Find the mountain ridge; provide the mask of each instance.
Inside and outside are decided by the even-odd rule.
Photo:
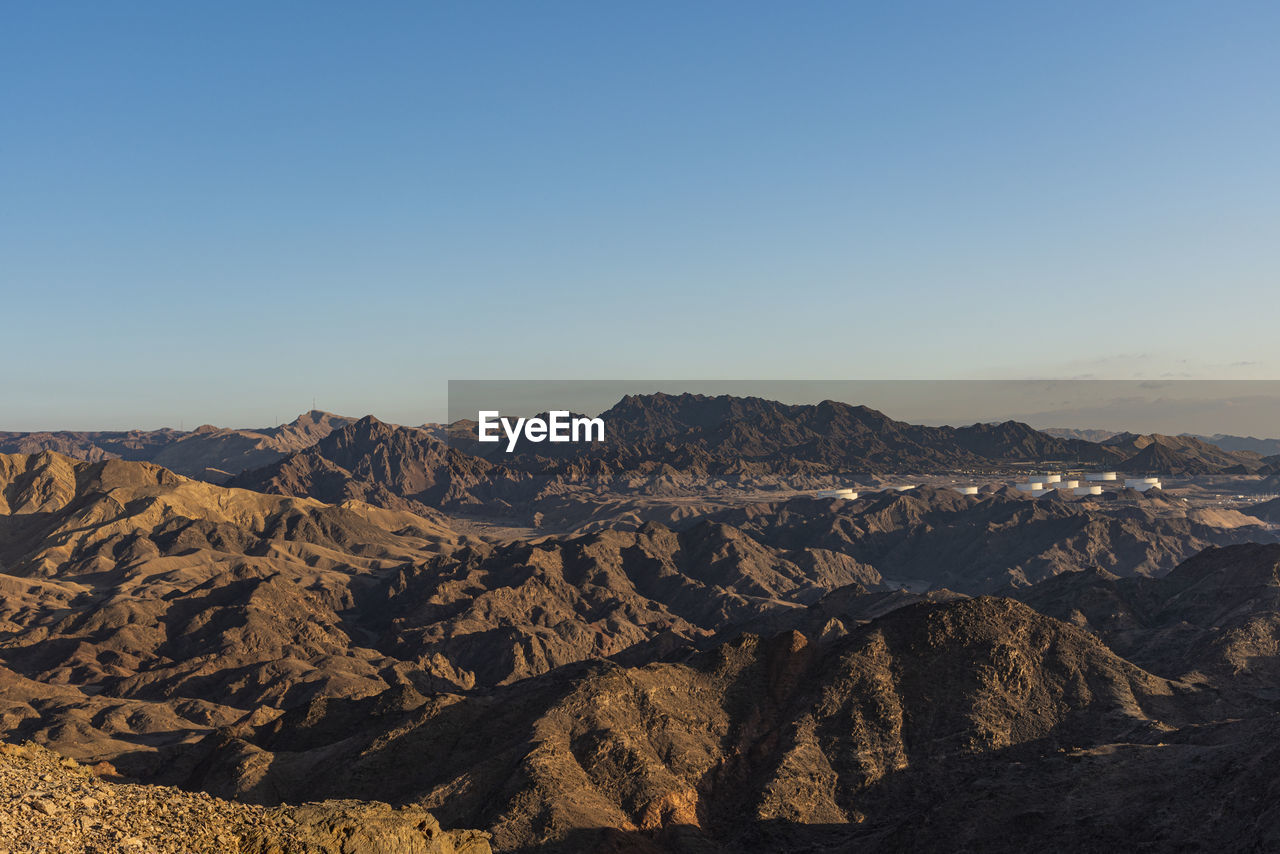
[[[313,409],[284,424],[267,428],[222,428],[204,424],[190,431],[172,429],[116,431],[53,431],[25,433],[0,433],[0,453],[37,453],[48,450],[90,462],[114,459],[153,462],[182,475],[220,482],[247,468],[257,467],[308,446],[354,419]]]

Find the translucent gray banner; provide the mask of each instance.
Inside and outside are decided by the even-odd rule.
[[[1093,431],[1280,438],[1280,381],[1170,380],[912,380],[908,381],[824,380],[453,380],[448,383],[448,421],[477,420],[481,411],[499,411],[505,416],[528,417],[557,410],[596,416],[611,408],[626,396],[655,394],[754,397],[791,405],[816,404],[825,400],[870,407],[896,420],[932,426],[1019,421],[1038,429],[1059,428]]]

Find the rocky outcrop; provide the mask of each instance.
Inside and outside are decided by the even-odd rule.
[[[301,806],[272,809],[266,813],[267,827],[249,830],[239,847],[240,854],[490,854],[489,834],[478,831],[445,831],[430,813],[418,807],[408,806],[397,809],[382,803],[369,803],[349,800],[306,804]],[[287,835],[275,829],[282,825],[288,828]]]
[[[0,745],[0,849],[13,854],[82,854],[86,852],[146,852],[150,854],[295,854],[489,854],[488,834],[478,831],[445,831],[427,811],[416,807],[394,809],[385,804],[337,801],[267,809],[167,787],[135,785],[109,781],[100,775],[110,767],[88,768],[36,745]]]
[[[420,429],[387,425],[370,415],[333,433],[308,448],[262,468],[246,471],[228,483],[232,486],[277,494],[316,498],[334,504],[353,498],[383,507],[421,513],[438,508],[456,509],[487,503],[500,503],[533,495],[528,476],[459,451]]]

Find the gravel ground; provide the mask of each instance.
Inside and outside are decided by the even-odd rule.
[[[346,801],[268,808],[217,799],[207,794],[168,787],[114,783],[100,778],[90,769],[37,745],[0,744],[0,854],[255,854],[468,854],[489,854],[488,834],[475,831],[443,831],[428,812],[412,806],[396,809],[380,803]]]
[[[62,854],[100,852],[131,852],[153,854],[239,851],[241,838],[256,830],[262,830],[275,819],[264,808],[219,800],[208,795],[164,787],[109,783],[74,761],[33,745],[5,745],[0,745],[0,851],[4,854]],[[287,825],[272,829],[289,836]]]

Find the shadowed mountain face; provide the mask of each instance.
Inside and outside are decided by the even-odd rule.
[[[354,419],[318,411],[311,411],[284,425],[260,430],[236,430],[206,426],[197,428],[193,433],[162,449],[148,460],[178,473],[215,482],[221,482],[242,471],[267,464],[283,456],[307,448],[332,432],[352,423]]]
[[[1280,699],[1280,663],[1275,656],[1280,647],[1280,545],[1249,544],[1205,551],[1159,579],[1122,579],[1098,572],[1065,575],[1017,595],[1043,612],[1086,628],[1109,643],[1116,650],[1153,671],[1190,680],[1211,681],[1223,692],[1247,692],[1269,701]]]
[[[1140,435],[1129,433],[1119,433],[1103,441],[1100,445],[1124,453],[1124,458],[1117,466],[1122,470],[1137,474],[1191,475],[1226,472],[1231,473],[1244,473],[1258,470],[1262,465],[1261,455],[1248,450],[1228,450],[1193,436]]]
[[[697,644],[725,629],[757,619],[800,610],[837,588],[858,594],[881,587],[879,573],[847,556],[822,549],[781,550],[765,546],[727,525],[704,524],[678,534],[660,525],[648,525],[635,532],[606,532],[569,539],[460,551],[405,571],[396,583],[394,617],[385,634],[384,648],[398,658],[416,661],[438,684],[464,688],[510,682],[585,659],[627,655],[631,660],[658,651]]]
[[[798,498],[783,503],[762,503],[720,513],[715,517],[772,546],[787,548],[803,543],[845,554],[875,568],[889,583],[920,584],[971,593],[995,592],[1038,582],[1063,572],[1096,566],[1121,575],[1159,576],[1206,547],[1276,538],[1256,525],[1256,520],[1232,511],[1209,512],[1162,507],[1141,498],[1126,506],[1105,508],[1094,502],[1064,501],[1055,494],[1033,501],[999,495],[964,496],[947,489],[920,488],[906,493],[883,493],[853,502]]]
[[[1194,437],[1215,445],[1227,451],[1250,451],[1263,456],[1272,456],[1280,454],[1280,439],[1270,438],[1259,438],[1251,436],[1244,437],[1227,434],[1215,434],[1211,436],[1202,435]]]
[[[326,436],[312,446],[262,468],[246,471],[227,485],[279,494],[313,497],[331,503],[357,499],[383,507],[421,512],[437,507],[461,507],[530,493],[521,486],[529,477],[459,451],[417,428],[396,427],[368,416]]]
[[[215,792],[257,800],[303,800],[339,792],[422,803],[448,823],[490,827],[496,851],[634,850],[679,851],[796,850],[825,838],[853,850],[895,848],[891,839],[929,834],[918,826],[921,800],[960,798],[977,808],[967,816],[959,810],[950,832],[990,840],[996,850],[1019,850],[1018,814],[1062,809],[1060,796],[1019,770],[1013,776],[1026,787],[1018,799],[986,800],[1008,784],[996,769],[1042,766],[1068,780],[1087,780],[1097,766],[1082,765],[1071,775],[1059,751],[1138,751],[1178,735],[1179,728],[1203,719],[1206,704],[1190,686],[1158,678],[1119,658],[1092,635],[1008,600],[982,599],[904,608],[852,631],[815,639],[792,631],[768,639],[746,636],[687,661],[630,668],[611,666],[562,671],[478,697],[422,697],[403,692],[380,701],[312,704],[262,726],[226,729],[201,745],[197,782]],[[1127,815],[1141,827],[1161,821],[1155,800],[1138,799]],[[1137,773],[1129,756],[1116,760],[1116,775]],[[1007,822],[1015,831],[1002,841],[990,823]]]
[[[1097,443],[1121,453],[1123,460],[1117,467],[1133,473],[1170,474],[1182,475],[1224,472],[1230,470],[1254,471],[1263,463],[1259,458],[1280,450],[1280,440],[1262,439],[1216,434],[1212,436],[1147,434],[1143,435],[1117,431],[1059,428],[1050,428],[1042,431],[1054,437],[1080,439]]]
[[[1032,601],[1067,618],[1061,621],[1006,600],[989,598],[905,607],[863,624],[831,607],[827,631],[742,637],[680,662],[569,668],[483,694],[425,697],[409,691],[355,702],[314,702],[264,725],[227,728],[199,745],[196,782],[219,793],[272,802],[346,793],[422,802],[449,822],[491,828],[496,851],[924,850],[948,845],[975,850],[1024,851],[1050,844],[1070,850],[1113,850],[1136,838],[1204,849],[1263,850],[1280,839],[1266,797],[1239,797],[1240,784],[1257,793],[1280,792],[1272,741],[1280,733],[1270,639],[1280,606],[1280,546],[1239,546],[1208,551],[1162,579],[1119,579],[1096,573],[1070,573],[1032,589]],[[1108,643],[1149,664],[1146,669],[1119,656]]]
[[[789,405],[753,397],[652,394],[625,397],[600,417],[608,424],[605,444],[592,452],[614,468],[634,468],[637,460],[660,461],[679,468],[684,464],[699,464],[710,474],[745,472],[763,463],[777,471],[801,471],[815,466],[842,471],[864,471],[876,469],[916,470],[939,467],[1058,460],[1105,463],[1120,459],[1120,454],[1093,443],[1052,437],[1019,423],[981,424],[960,428],[919,426],[897,421],[873,409],[828,400],[816,405]],[[524,455],[579,455],[574,446],[538,446]],[[503,453],[481,445],[487,456]]]
[[[1249,509],[1249,514],[1255,517],[1274,524],[1280,524],[1280,497],[1272,500],[1255,505]]]
[[[703,450],[714,474],[743,461],[805,462],[845,471],[889,470],[908,471],[945,467],[988,466],[1056,461],[1147,471],[1136,467],[1148,458],[1139,458],[1132,469],[1125,464],[1154,444],[1152,463],[1165,462],[1173,467],[1151,469],[1161,473],[1192,474],[1241,467],[1252,471],[1259,466],[1260,455],[1247,450],[1230,451],[1189,436],[1097,434],[1101,441],[1089,441],[1074,435],[1051,435],[1016,421],[960,427],[928,427],[897,421],[873,409],[831,401],[813,405],[787,405],[758,398],[656,395],[627,396],[601,416],[613,429],[608,444],[630,449],[640,457],[662,458],[662,450],[685,445]]]

